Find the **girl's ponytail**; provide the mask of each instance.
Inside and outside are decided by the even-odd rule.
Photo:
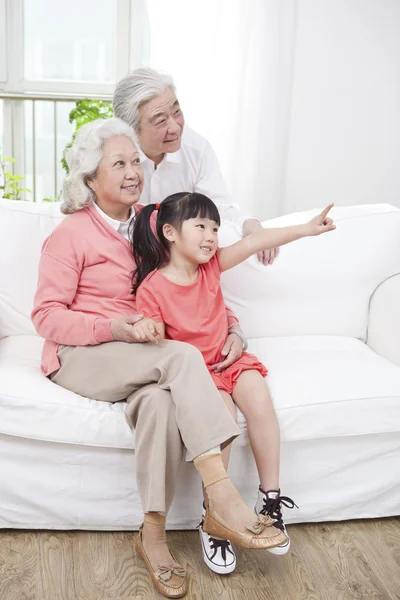
[[[167,252],[154,233],[151,224],[151,216],[154,211],[160,207],[154,203],[143,207],[136,217],[134,221],[131,238],[134,259],[136,264],[136,268],[132,277],[132,293],[136,294],[138,288],[149,273],[163,265],[167,259]]]

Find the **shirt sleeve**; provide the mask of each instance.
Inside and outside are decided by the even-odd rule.
[[[241,212],[237,204],[233,204],[229,193],[221,173],[217,157],[210,144],[207,141],[202,154],[202,158],[197,177],[196,187],[194,191],[201,193],[211,198],[217,206],[220,213],[221,219],[227,220],[233,222],[238,228],[241,234],[244,221],[253,217],[250,217]]]
[[[228,323],[228,328],[229,328],[234,325],[240,326],[238,319],[234,313],[230,308],[225,305],[226,314]]]
[[[45,241],[39,265],[38,285],[34,300],[34,306],[31,316],[34,325],[39,335],[47,340],[64,345],[78,346],[95,345],[113,340],[111,329],[111,319],[72,310],[68,307],[73,303],[79,283],[83,260],[77,252],[72,240],[68,238],[68,232],[57,230]]]
[[[161,309],[152,290],[150,290],[148,286],[145,282],[144,284],[140,285],[136,293],[136,306],[139,313],[144,315],[145,317],[153,319],[156,322],[164,322]]]
[[[221,267],[219,261],[218,253],[217,251],[208,264],[209,268],[213,271],[215,276],[217,277],[218,281],[220,281],[221,271]],[[225,305],[226,317],[227,315],[228,328],[234,325],[240,326],[239,322],[235,314],[230,308]]]

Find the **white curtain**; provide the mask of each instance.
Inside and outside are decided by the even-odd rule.
[[[150,37],[147,64],[172,73],[178,88],[178,94],[188,124],[208,139],[217,153],[225,179],[234,199],[245,212],[263,219],[299,210],[321,206],[331,201],[341,204],[388,202],[400,205],[400,114],[400,38],[398,30],[400,3],[396,0],[241,0],[147,0]]]
[[[172,73],[177,85],[179,97],[188,124],[208,139],[217,153],[225,179],[234,199],[248,213],[263,218],[280,214],[283,157],[286,150],[291,64],[293,52],[293,36],[295,1],[265,0],[203,0],[199,2],[184,0],[148,0],[150,31],[150,65]]]

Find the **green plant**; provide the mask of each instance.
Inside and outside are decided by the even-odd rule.
[[[30,188],[20,187],[20,183],[25,177],[21,175],[13,174],[10,169],[9,165],[16,162],[14,158],[8,156],[3,158],[0,153],[0,196],[6,199],[17,200],[22,200],[21,194],[24,192],[30,192]]]
[[[75,107],[69,112],[69,122],[75,125],[75,130],[70,141],[64,150],[61,164],[68,175],[69,170],[65,158],[65,153],[72,145],[75,139],[77,131],[84,124],[100,118],[105,119],[111,118],[113,114],[111,103],[100,100],[86,99],[76,101]],[[0,197],[7,199],[18,200],[22,199],[21,194],[24,192],[31,192],[29,188],[20,187],[20,183],[25,176],[13,174],[9,165],[15,163],[14,157],[3,157],[0,153]],[[59,202],[61,199],[61,193],[55,197],[47,197],[42,200],[46,202]]]
[[[60,202],[61,200],[61,190],[59,194],[59,195],[55,197],[51,196],[43,198],[43,202],[47,202],[51,203],[56,202]]]
[[[65,158],[65,153],[72,145],[75,139],[77,132],[82,125],[100,118],[105,119],[111,118],[113,114],[111,103],[100,100],[83,99],[77,101],[75,106],[71,111],[69,115],[69,123],[75,123],[75,129],[71,141],[65,148],[63,153],[63,157],[61,161],[63,167],[67,174],[70,173]]]

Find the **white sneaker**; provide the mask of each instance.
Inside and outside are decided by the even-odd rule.
[[[290,550],[290,539],[283,521],[281,509],[282,505],[291,509],[297,506],[291,498],[280,495],[280,490],[272,490],[264,493],[260,485],[258,492],[257,502],[254,509],[256,514],[260,514],[271,517],[274,521],[273,526],[282,531],[287,536],[287,541],[275,547],[268,549],[270,553],[278,555],[284,555]]]
[[[202,526],[204,521],[202,520],[198,527],[199,530],[204,562],[214,572],[221,575],[228,574],[234,571],[236,567],[236,556],[230,541],[213,537],[204,532]],[[203,519],[206,513],[203,508]]]

